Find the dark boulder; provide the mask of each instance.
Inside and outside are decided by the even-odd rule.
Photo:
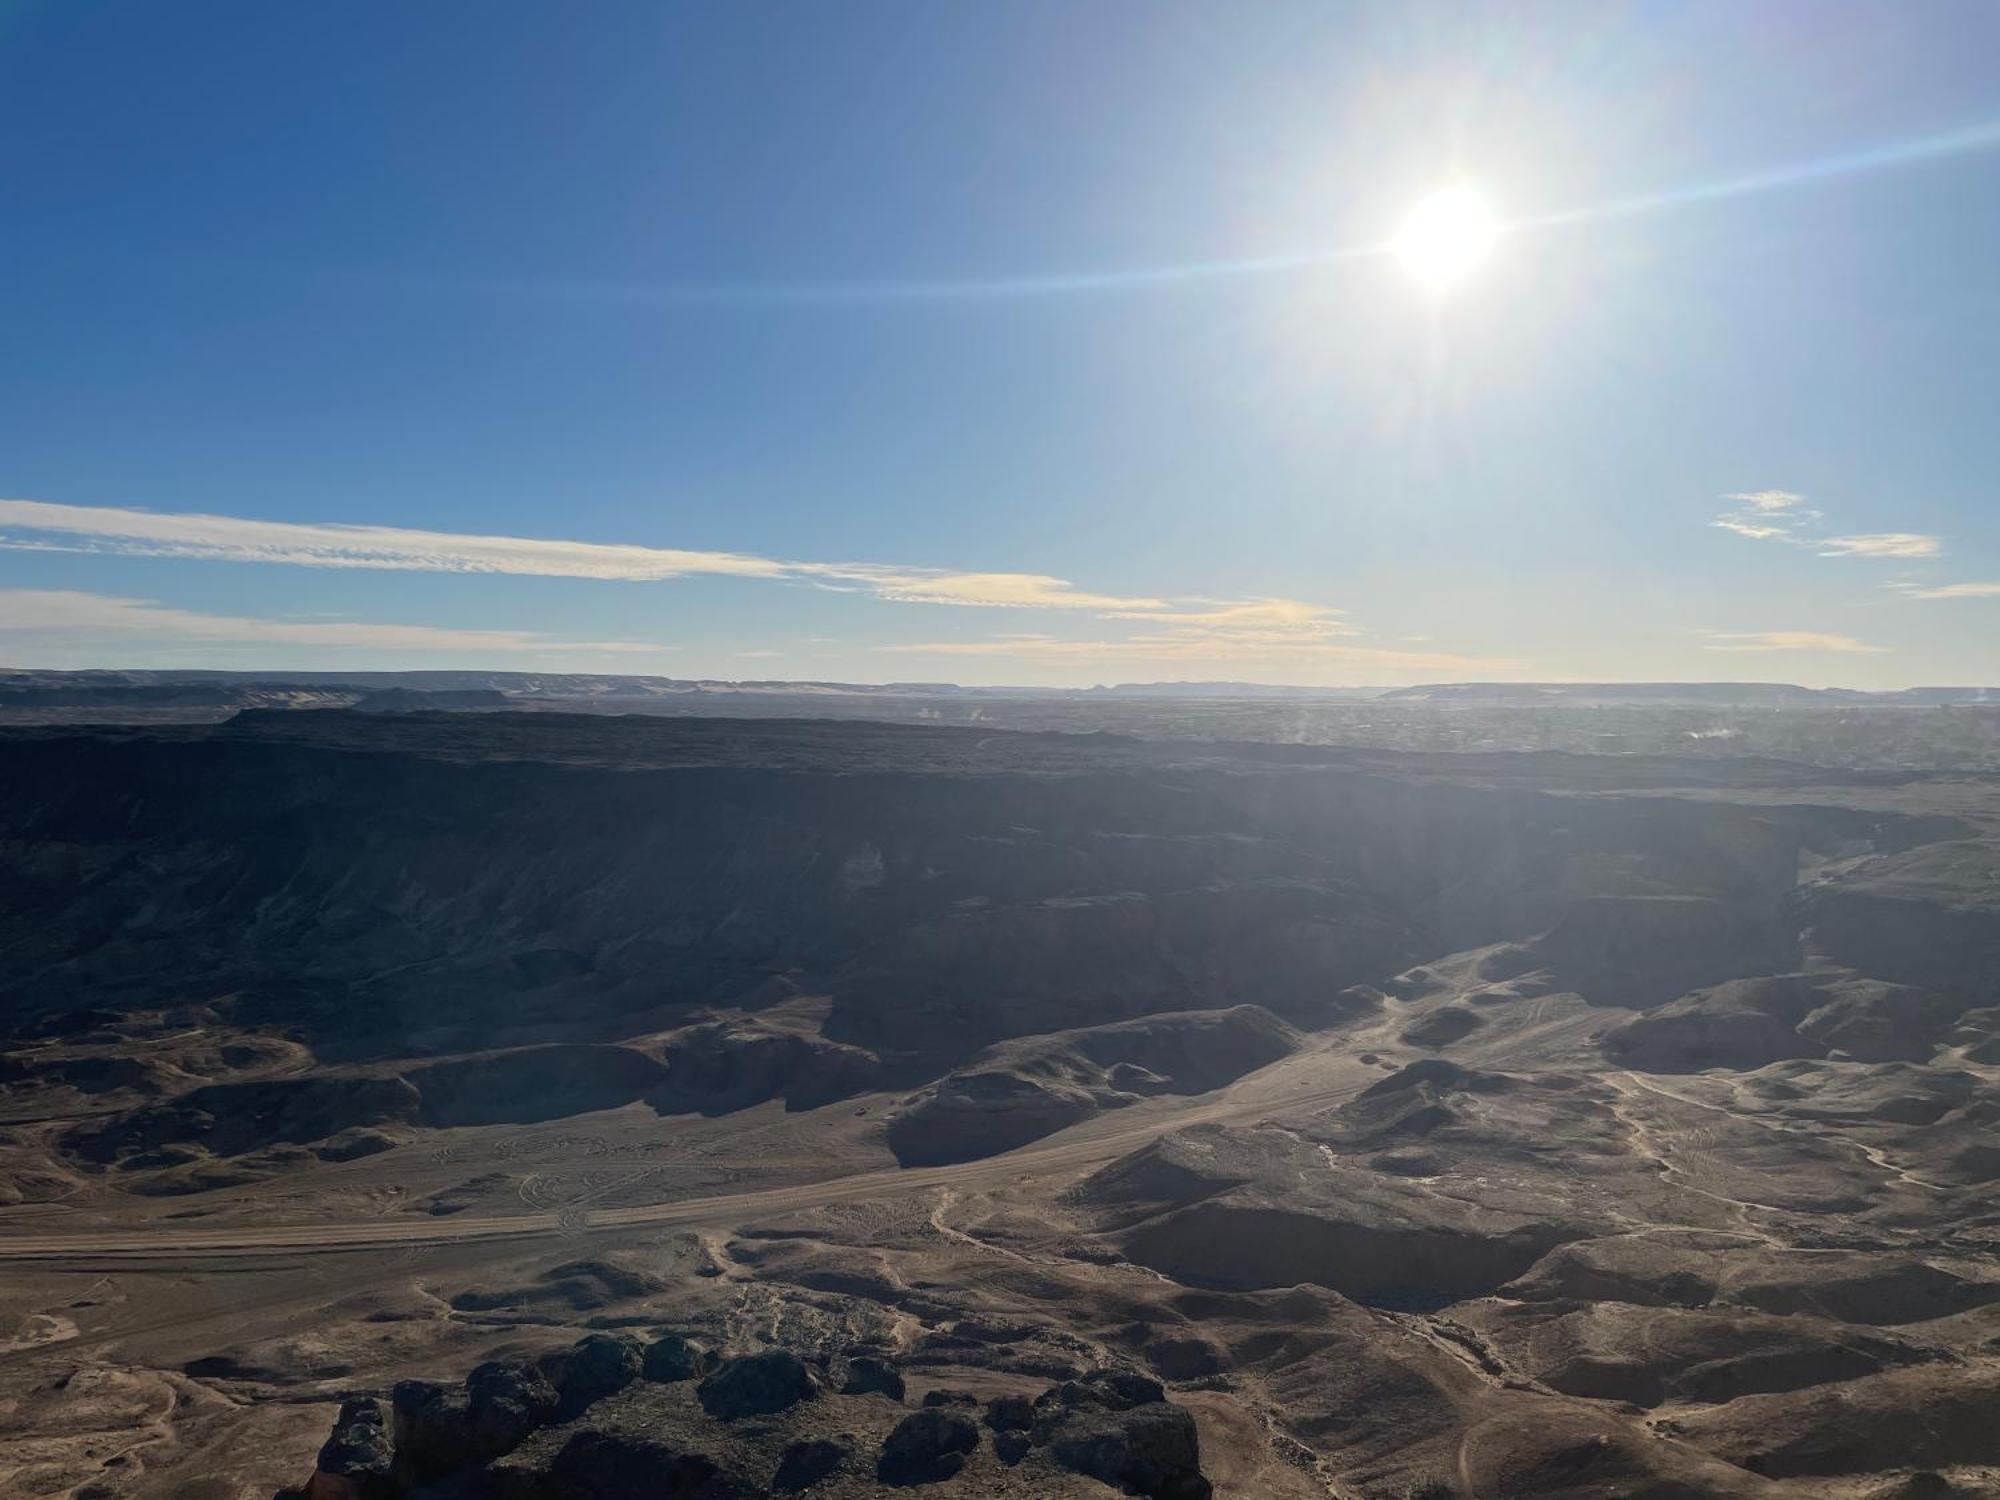
[[[1165,1402],[1165,1391],[1158,1381],[1134,1371],[1114,1368],[1093,1371],[1076,1380],[1066,1381],[1049,1388],[1033,1402],[1038,1425],[1045,1426],[1075,1409],[1122,1411],[1138,1406]]]
[[[490,1361],[476,1368],[466,1380],[467,1405],[475,1440],[494,1455],[511,1451],[532,1432],[560,1416],[560,1391],[534,1366]]]
[[[1198,1379],[1222,1373],[1227,1365],[1221,1350],[1208,1340],[1195,1336],[1157,1338],[1147,1343],[1142,1351],[1148,1363],[1165,1378],[1178,1381]]]
[[[723,1361],[697,1388],[697,1397],[707,1414],[722,1420],[780,1412],[816,1395],[815,1379],[797,1356],[787,1349],[773,1348]]]
[[[1002,1463],[1010,1467],[1016,1465],[1032,1451],[1033,1443],[1029,1433],[1021,1430],[1009,1430],[994,1433],[993,1442],[994,1451]]]
[[[948,1388],[938,1388],[925,1393],[920,1405],[925,1408],[951,1407],[975,1410],[980,1404],[977,1396],[970,1391]]]
[[[883,1484],[900,1487],[941,1481],[955,1475],[964,1465],[966,1456],[977,1447],[980,1432],[972,1419],[959,1410],[933,1405],[905,1417],[883,1442],[875,1472]]]
[[[1019,1395],[996,1397],[987,1404],[984,1420],[985,1425],[996,1432],[1021,1431],[1031,1430],[1035,1422],[1035,1405],[1029,1398]]]
[[[585,1337],[569,1349],[545,1356],[540,1365],[559,1397],[558,1419],[571,1420],[597,1401],[630,1385],[640,1374],[644,1360],[639,1346],[632,1339],[605,1334],[595,1334]]]
[[[1109,1368],[1051,1387],[1032,1403],[1033,1437],[1061,1467],[1157,1500],[1206,1500],[1211,1487],[1200,1471],[1198,1437],[1191,1414],[1167,1402],[1162,1385],[1150,1377],[1128,1369]]]
[[[388,1415],[381,1401],[364,1397],[342,1403],[331,1434],[319,1452],[307,1494],[344,1500],[396,1500],[402,1491],[392,1472],[394,1454]]]
[[[479,1465],[512,1451],[536,1429],[556,1419],[561,1399],[556,1389],[537,1367],[521,1364],[488,1361],[475,1369],[460,1390],[423,1380],[399,1381],[392,1393],[394,1444],[397,1471],[404,1477],[421,1483]]]
[[[1185,1409],[1163,1402],[1154,1402],[1119,1410],[1075,1408],[1053,1426],[1047,1451],[1061,1467],[1157,1500],[1208,1500],[1212,1488],[1200,1469],[1198,1438],[1193,1418]]]
[[[572,1436],[549,1465],[546,1484],[537,1489],[537,1500],[612,1500],[612,1496],[651,1500],[750,1500],[768,1493],[763,1486],[725,1468],[722,1463],[707,1454],[682,1450],[660,1442],[588,1430]]]
[[[887,1360],[870,1356],[860,1356],[849,1361],[841,1392],[850,1395],[879,1393],[899,1402],[905,1398],[906,1386],[903,1375]]]
[[[707,1372],[713,1366],[713,1356],[702,1344],[677,1334],[668,1334],[654,1341],[644,1349],[640,1374],[648,1381],[670,1383],[694,1378]]]
[[[1400,1034],[1400,1040],[1409,1045],[1440,1049],[1462,1039],[1485,1024],[1484,1017],[1462,1006],[1448,1005],[1432,1011],[1408,1025]]]
[[[793,1443],[783,1453],[771,1483],[772,1490],[781,1493],[794,1493],[807,1489],[834,1474],[853,1456],[854,1448],[851,1438],[843,1434],[833,1439],[811,1439]]]
[[[482,1462],[503,1450],[487,1449],[475,1436],[466,1393],[432,1381],[408,1380],[397,1383],[392,1392],[393,1440],[397,1471],[413,1481],[424,1482]]]

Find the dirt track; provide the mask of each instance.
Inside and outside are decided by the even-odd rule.
[[[1269,1075],[1285,1071],[1282,1064],[1254,1081],[1186,1109],[1154,1116],[1143,1125],[1113,1130],[1083,1129],[980,1161],[940,1167],[881,1170],[800,1185],[711,1195],[637,1206],[421,1221],[373,1219],[348,1224],[236,1225],[197,1229],[100,1231],[86,1234],[22,1234],[0,1237],[0,1260],[55,1265],[78,1258],[143,1260],[162,1257],[259,1255],[273,1250],[324,1250],[471,1243],[658,1225],[721,1225],[833,1203],[899,1196],[944,1187],[984,1185],[1025,1175],[1069,1171],[1111,1160],[1166,1132],[1202,1122],[1265,1118],[1275,1109],[1322,1109],[1353,1096],[1373,1074],[1334,1088],[1298,1089],[1287,1096],[1269,1087]]]

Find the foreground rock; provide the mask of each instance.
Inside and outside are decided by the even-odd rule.
[[[402,1492],[394,1468],[395,1449],[388,1414],[381,1402],[369,1397],[342,1402],[332,1433],[318,1454],[315,1473],[305,1492],[306,1500],[393,1500]]]
[[[697,1396],[708,1415],[724,1421],[779,1412],[817,1395],[817,1382],[799,1358],[788,1350],[776,1348],[725,1360],[697,1386]]]
[[[939,1482],[955,1475],[965,1466],[966,1456],[979,1445],[979,1428],[965,1413],[934,1405],[903,1418],[884,1441],[876,1467],[877,1477],[886,1485],[898,1487]]]
[[[1031,1429],[1035,1442],[1045,1443],[1060,1466],[1154,1500],[1208,1500],[1212,1487],[1200,1469],[1199,1441],[1191,1414],[1167,1402],[1161,1386],[1147,1378],[1119,1373],[1109,1373],[1055,1387],[1035,1402]]]
[[[883,1494],[938,1487],[940,1494],[1037,1500],[1083,1500],[1112,1491],[1159,1500],[1208,1500],[1195,1423],[1154,1380],[1127,1369],[1100,1369],[1052,1386],[982,1402],[966,1392],[939,1391],[913,1412],[880,1389],[903,1381],[903,1372],[875,1356],[865,1392],[833,1391],[791,1349],[771,1348],[725,1359],[699,1388],[685,1380],[628,1382],[572,1416],[536,1365],[488,1364],[457,1388],[424,1381],[398,1386],[393,1431],[379,1403],[362,1399],[344,1404],[311,1481],[292,1500],[412,1500],[445,1495],[497,1500],[735,1499],[800,1493]],[[587,1340],[549,1362],[571,1370],[607,1367],[602,1344]]]

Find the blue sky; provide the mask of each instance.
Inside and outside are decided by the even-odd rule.
[[[0,665],[600,669],[691,676],[1076,684],[1198,678],[1334,684],[1494,678],[1774,679],[1866,686],[2000,681],[2000,80],[2000,11],[1985,3],[1449,4],[618,4],[0,1]],[[1426,195],[1462,181],[1482,192],[1504,226],[1490,257],[1442,294],[1380,249]]]

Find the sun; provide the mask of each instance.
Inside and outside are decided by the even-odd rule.
[[[1489,256],[1501,227],[1486,197],[1470,186],[1458,185],[1437,192],[1422,200],[1406,217],[1390,245],[1403,267],[1426,288],[1439,293],[1456,285]]]

